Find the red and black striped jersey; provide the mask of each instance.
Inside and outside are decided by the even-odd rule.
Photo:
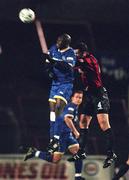
[[[88,87],[89,89],[93,89],[98,88],[103,86],[101,78],[101,74],[100,67],[96,58],[91,54],[84,54],[82,58],[78,59],[78,62],[76,68],[77,68],[79,73],[80,73],[82,83],[84,88]]]

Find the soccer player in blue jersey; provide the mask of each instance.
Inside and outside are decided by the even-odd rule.
[[[75,156],[78,164],[78,156],[76,156],[77,152],[79,151],[79,147],[78,140],[80,134],[79,133],[75,126],[73,121],[76,121],[78,114],[78,108],[82,101],[83,96],[83,92],[81,91],[76,91],[73,95],[71,99],[71,102],[66,105],[63,111],[60,116],[57,117],[55,124],[55,131],[54,133],[57,138],[58,135],[59,139],[59,147],[58,151],[54,152],[53,154],[46,152],[39,151],[34,148],[29,148],[24,160],[26,161],[27,160],[34,157],[38,157],[41,159],[53,162],[58,162],[62,157],[62,156],[67,149]],[[81,179],[81,173],[80,173],[77,178],[75,179]],[[80,168],[81,170],[81,167]],[[77,169],[78,171],[78,168]]]
[[[74,80],[73,72],[73,68],[75,65],[76,61],[76,57],[73,49],[70,47],[71,39],[70,35],[66,34],[65,34],[58,36],[56,44],[52,46],[49,50],[49,52],[46,56],[47,61],[46,61],[49,66],[50,74],[52,77],[52,84],[50,92],[49,100],[50,112],[50,138],[53,138],[54,126],[56,118],[62,111],[65,106],[69,100],[72,93],[73,85],[73,78]]]

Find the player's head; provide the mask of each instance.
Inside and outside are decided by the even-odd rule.
[[[75,91],[72,96],[71,99],[72,103],[77,104],[75,105],[80,105],[82,103],[83,95],[83,91],[77,90],[79,91]]]
[[[77,43],[76,50],[75,51],[77,56],[80,57],[82,57],[85,53],[85,56],[88,52],[88,47],[86,43],[82,42],[81,41],[78,45]]]
[[[57,47],[62,50],[63,49],[67,48],[67,46],[68,48],[71,42],[71,38],[70,35],[66,34],[64,34],[60,35],[57,39]]]

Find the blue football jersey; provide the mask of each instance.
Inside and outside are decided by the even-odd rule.
[[[60,51],[57,47],[56,45],[55,45],[51,47],[49,51],[49,54],[52,59],[56,61],[55,65],[53,67],[53,72],[55,75],[56,79],[53,80],[54,85],[55,83],[59,83],[72,82],[74,77],[73,74],[73,67],[75,66],[76,60],[76,56],[73,49],[70,47],[64,51]],[[63,63],[58,65],[58,62]]]
[[[55,130],[54,135],[61,135],[59,134],[64,133],[71,132],[71,130],[66,124],[64,120],[65,117],[67,116],[72,117],[73,121],[73,122],[77,120],[78,112],[78,106],[73,103],[70,103],[66,105],[64,109],[62,114],[57,118],[55,124],[56,122],[55,126]]]

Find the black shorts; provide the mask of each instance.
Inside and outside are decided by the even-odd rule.
[[[107,91],[104,87],[100,87],[102,88],[98,89],[96,93],[91,92],[93,91],[88,90],[84,92],[84,99],[82,107],[81,114],[89,115],[92,116],[96,114],[105,113],[109,113],[110,105],[109,99],[108,96]]]

